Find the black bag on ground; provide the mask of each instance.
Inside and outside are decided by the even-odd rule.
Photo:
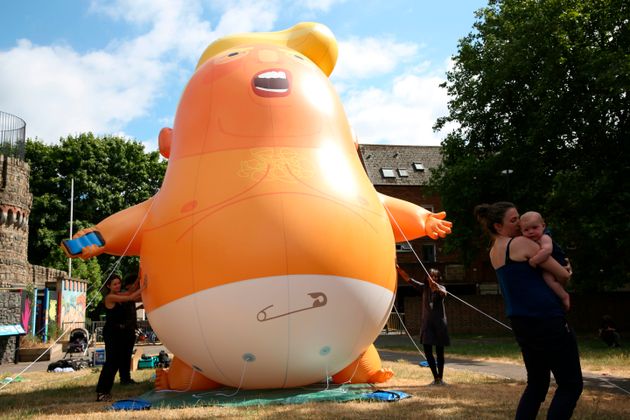
[[[49,372],[53,371],[57,368],[62,368],[60,369],[69,368],[67,367],[74,369],[72,365],[71,360],[67,359],[62,359],[55,362],[50,363],[48,366],[47,371]]]

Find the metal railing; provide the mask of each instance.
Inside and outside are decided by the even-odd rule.
[[[156,344],[160,343],[158,338],[148,321],[144,320],[138,320],[136,330],[136,344]],[[100,343],[104,342],[103,333],[103,328],[105,324],[105,321],[95,321],[91,323],[90,334],[95,343]]]
[[[26,124],[24,120],[14,115],[0,111],[0,154],[17,158],[24,160],[25,154],[25,140]]]
[[[386,334],[403,334],[404,332],[403,324],[401,323],[401,317],[404,323],[405,318],[404,313],[400,313],[400,318],[395,311],[392,311],[389,316],[388,320],[383,328]]]

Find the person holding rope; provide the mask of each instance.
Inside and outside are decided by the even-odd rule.
[[[133,351],[136,341],[137,319],[137,315],[136,300],[124,302],[120,303],[124,307],[125,313],[125,326],[121,332],[122,338],[126,349],[124,353],[124,357],[121,361],[119,371],[120,383],[124,385],[131,385],[137,382],[131,378],[131,367]],[[124,290],[128,295],[139,289],[139,282],[140,276],[131,274],[125,277],[123,282],[124,286]]]
[[[127,302],[133,302],[141,299],[142,287],[135,291],[130,293],[121,292],[122,284],[121,277],[115,274],[108,278],[105,284],[108,291],[104,301],[104,305],[106,309],[106,322],[103,328],[103,334],[105,345],[106,359],[100,374],[96,389],[97,395],[96,401],[112,401],[111,391],[116,373],[116,372],[121,371],[121,380],[123,380],[125,369],[129,370],[128,346],[125,333],[126,327],[126,311],[123,304]]]
[[[521,397],[516,413],[515,419],[535,419],[549,388],[551,372],[554,376],[558,386],[549,407],[547,419],[569,419],[584,388],[577,343],[574,332],[567,323],[562,303],[544,281],[541,269],[549,271],[563,286],[570,280],[571,266],[564,267],[551,257],[539,264],[540,269],[530,267],[528,259],[536,255],[540,248],[539,244],[521,235],[518,210],[513,203],[499,202],[493,204],[482,204],[475,207],[474,214],[480,223],[492,237],[492,244],[489,253],[491,263],[496,272],[505,304],[507,315],[511,322],[514,335],[520,347],[527,372],[527,385]]]
[[[432,385],[442,386],[447,384],[443,381],[444,365],[444,347],[450,345],[450,340],[447,328],[447,320],[444,305],[444,299],[447,294],[446,289],[439,283],[442,283],[442,276],[438,269],[430,269],[426,281],[428,288],[423,284],[410,277],[404,270],[397,265],[397,269],[400,276],[408,283],[418,290],[422,291],[422,323],[420,341],[423,345],[425,356],[434,378]],[[433,347],[435,345],[437,361],[433,354]]]

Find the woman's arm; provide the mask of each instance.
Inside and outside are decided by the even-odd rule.
[[[134,292],[139,288],[140,284],[140,277],[138,276],[135,281],[131,285],[127,287],[127,291],[130,292]]]
[[[424,291],[424,284],[420,282],[417,281],[409,276],[408,273],[401,268],[396,263],[396,268],[398,273],[401,277],[405,281],[416,289],[420,291]]]
[[[539,251],[540,247],[537,243],[523,236],[520,236],[513,239],[510,246],[510,258],[514,261],[525,261],[534,256]],[[557,281],[565,287],[571,276],[570,270],[561,266],[554,258],[549,258],[539,265],[541,268],[553,274]]]
[[[439,294],[444,298],[447,294],[445,287],[434,281],[434,280],[431,276],[427,276],[427,283],[428,283],[431,290]]]
[[[108,309],[112,309],[115,303],[123,302],[138,301],[140,300],[143,288],[141,288],[132,293],[128,294],[118,294],[112,293],[108,294],[105,298],[105,305]]]

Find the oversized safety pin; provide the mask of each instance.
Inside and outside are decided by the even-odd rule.
[[[325,306],[327,303],[327,297],[324,293],[320,292],[315,292],[311,293],[308,293],[309,296],[314,299],[314,300],[311,306],[306,307],[271,317],[267,317],[266,311],[275,305],[270,305],[264,308],[257,313],[257,319],[259,322],[263,322],[275,319],[296,313],[308,310]]]

